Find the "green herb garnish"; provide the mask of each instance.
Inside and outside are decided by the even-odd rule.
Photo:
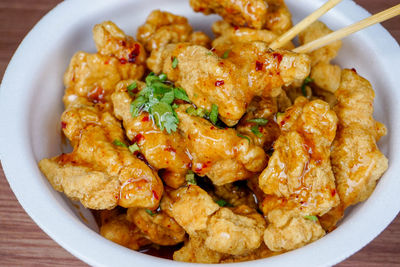
[[[186,173],[186,177],[185,177],[188,184],[190,184],[197,185],[196,178],[195,180],[195,175],[193,171],[189,170],[188,173],[187,175]]]
[[[247,140],[250,144],[251,141],[249,137],[241,134],[237,133],[237,136],[241,138],[247,139]]]
[[[145,208],[146,213],[147,213],[152,216],[155,216],[157,214],[152,211],[153,210],[146,209]]]
[[[251,132],[254,134],[258,137],[262,137],[263,135],[259,130],[259,126],[257,125],[255,125],[251,127]]]
[[[310,220],[316,222],[318,221],[318,218],[316,216],[312,215],[308,215],[303,217],[308,220]]]
[[[301,89],[303,96],[307,97],[305,96],[307,96],[306,87],[309,83],[313,82],[314,80],[308,76],[309,77],[306,77],[301,87]]]
[[[133,143],[135,144],[130,145],[128,148],[131,153],[133,153],[140,150],[139,145],[138,147],[137,143]]]
[[[210,121],[215,125],[217,121],[218,117],[218,106],[214,104],[212,104],[211,113],[210,111],[209,117]]]
[[[252,118],[254,119],[250,119],[246,121],[249,122],[255,123],[260,126],[265,126],[268,122],[268,120],[263,118]]]
[[[116,138],[113,142],[114,145],[123,147],[127,147],[127,145],[119,140],[117,139]]]
[[[221,207],[226,207],[224,206],[232,207],[232,205],[223,199],[219,199],[221,200],[214,201]]]
[[[208,56],[214,55],[213,52],[207,52],[206,55],[210,55]]]
[[[231,51],[232,50],[226,50],[222,56],[223,60],[224,59],[228,58],[229,54]]]
[[[172,102],[176,99],[178,99],[190,102],[185,91],[181,88],[176,88],[172,85],[166,82],[167,78],[165,74],[155,75],[154,73],[150,73],[146,78],[146,87],[138,93],[137,97],[131,104],[130,111],[133,117],[137,117],[142,112],[148,112],[150,117],[161,130],[165,130],[169,133],[177,130],[177,125],[179,122],[178,117],[174,109],[178,106]]]
[[[131,84],[127,86],[128,93],[132,96],[134,96],[134,94],[133,90],[137,88],[137,82],[135,82],[131,83]]]
[[[172,66],[173,70],[174,69],[178,66],[178,59],[175,57],[173,57]]]

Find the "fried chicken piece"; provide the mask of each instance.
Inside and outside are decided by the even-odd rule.
[[[282,133],[274,145],[274,151],[266,169],[262,173],[259,178],[259,185],[265,194],[286,199],[287,205],[290,209],[297,208],[305,215],[321,215],[327,212],[339,203],[339,199],[335,191],[334,177],[331,169],[330,160],[330,146],[335,136],[336,130],[337,118],[334,112],[330,109],[329,105],[321,100],[316,100],[309,102],[302,96],[296,100],[294,105],[282,115],[277,117],[277,121],[281,128]],[[269,212],[266,205],[263,211],[267,214]],[[274,197],[266,201],[273,202]],[[268,203],[268,207],[271,207],[271,203]]]
[[[72,164],[74,163],[61,164],[64,156],[63,155],[49,159],[44,159],[39,162],[39,167],[55,190],[62,192],[70,199],[80,201],[85,207],[96,210],[107,209],[111,209],[118,205],[119,192],[121,184],[117,176],[110,176],[102,172],[93,170],[90,168]]]
[[[292,27],[291,14],[284,1],[285,0],[266,0],[268,6],[266,19],[265,28],[270,30],[274,32],[278,35],[281,35],[287,31]]]
[[[174,253],[174,259],[192,262],[218,262],[225,255],[241,255],[255,250],[261,246],[262,238],[266,223],[262,216],[252,209],[244,205],[239,206],[232,209],[219,207],[206,192],[196,185],[189,185],[191,186],[181,188],[172,193],[173,202],[171,210],[174,218],[189,234],[190,238],[189,242],[180,250]],[[203,243],[204,249],[195,250],[199,243]],[[203,259],[199,256],[208,256]]]
[[[171,245],[175,245],[184,241],[185,237],[185,231],[176,221],[161,210],[160,212],[154,212],[151,216],[146,209],[129,208],[127,212],[127,219],[135,224],[146,237],[154,243],[157,244],[166,246]]]
[[[308,219],[294,212],[293,213],[285,211],[279,209],[275,209],[268,214],[268,220],[270,223],[264,233],[264,240],[267,247],[273,251],[287,251],[299,248],[324,236],[325,232],[322,228],[318,221]]]
[[[175,81],[177,85],[185,88],[191,101],[197,106],[210,111],[213,103],[218,106],[220,119],[230,126],[234,126],[244,114],[247,106],[255,95],[276,95],[280,93],[280,87],[297,79],[303,79],[308,76],[310,69],[308,56],[285,51],[271,52],[265,43],[259,42],[232,44],[228,58],[224,59],[217,57],[204,47],[187,44],[178,44],[168,45],[162,49],[153,51],[147,62],[150,69],[156,73],[165,72],[170,80]],[[172,62],[177,60],[178,64],[173,68]],[[216,51],[222,57],[224,51]]]
[[[152,243],[147,239],[145,237],[135,225],[127,220],[127,214],[122,214],[117,216],[109,218],[100,228],[100,234],[104,237],[108,239],[113,242],[133,250],[139,250],[140,247]]]
[[[132,37],[126,35],[113,23],[108,21],[95,26],[93,30],[93,35],[98,51],[96,54],[90,54],[83,52],[77,52],[72,58],[69,66],[64,76],[64,83],[66,90],[63,98],[64,104],[67,107],[78,99],[83,98],[90,102],[97,104],[104,110],[109,110],[112,108],[110,98],[115,86],[120,80],[129,79],[139,79],[143,76],[145,67],[146,53],[140,43],[134,41]]]
[[[176,110],[180,122],[177,128],[184,138],[187,147],[192,157],[192,170],[196,173],[201,176],[207,175],[215,185],[221,185],[232,182],[249,178],[253,173],[262,171],[267,163],[266,153],[259,147],[249,143],[246,139],[239,137],[234,129],[219,129],[211,124],[208,120],[187,114],[186,109],[191,105],[182,105]]]
[[[99,54],[103,55],[117,58],[123,65],[127,64],[131,68],[136,68],[140,69],[142,74],[143,74],[146,57],[146,53],[141,43],[135,41],[132,36],[127,36],[117,25],[110,21],[106,21],[102,23],[95,25],[93,29],[93,38],[95,42]]]
[[[245,115],[240,121],[236,128],[239,133],[246,136],[250,137],[254,144],[261,147],[266,151],[270,149],[275,141],[280,135],[280,129],[278,125],[274,120],[274,117],[277,112],[277,102],[275,98],[269,97],[255,97],[250,104]],[[266,124],[260,125],[253,121],[255,119],[262,119],[266,120]],[[254,132],[255,128],[258,132]]]
[[[280,253],[272,251],[266,246],[264,242],[263,242],[259,248],[249,253],[247,253],[240,255],[230,255],[227,257],[222,258],[219,262],[220,263],[231,263],[249,261],[265,258],[273,256],[280,254]]]
[[[267,3],[263,0],[190,0],[190,4],[195,12],[201,12],[207,15],[215,13],[219,15],[226,21],[234,25],[241,26],[248,26],[257,29],[261,29],[264,25],[266,21],[267,15]]]
[[[214,186],[214,192],[216,200],[222,199],[226,201],[231,205],[237,207],[235,206],[245,205],[251,208],[256,209],[257,209],[257,205],[253,194],[247,187],[243,186],[239,186],[232,183],[228,184],[227,184],[220,186]]]
[[[212,25],[212,29],[217,38],[213,40],[212,45],[216,50],[227,51],[230,45],[235,43],[244,42],[261,41],[269,44],[280,36],[271,31],[263,29],[259,30],[245,27],[234,27],[225,21],[217,21]],[[289,50],[294,48],[294,45],[290,42],[282,47]]]
[[[145,23],[138,28],[137,39],[144,44],[146,50],[150,52],[155,49],[158,49],[168,44],[173,43],[188,42],[202,46],[209,47],[211,40],[207,35],[201,32],[193,32],[192,28],[185,17],[176,15],[166,11],[154,10],[149,15]]]
[[[386,127],[373,119],[373,103],[375,94],[371,85],[368,81],[360,76],[354,71],[346,69],[342,71],[341,82],[339,88],[335,93],[338,102],[334,109],[339,119],[339,125],[337,135],[332,146],[332,151],[331,155],[332,167],[336,179],[337,189],[341,202],[339,209],[331,212],[336,214],[335,219],[331,224],[335,225],[338,220],[343,216],[344,209],[368,198],[374,190],[377,181],[388,168],[388,160],[379,149],[376,143],[378,139],[386,134]]]
[[[177,188],[185,182],[185,176],[191,167],[191,163],[185,143],[179,133],[173,132],[170,134],[160,130],[149,117],[146,111],[136,117],[132,117],[130,110],[130,106],[132,99],[125,88],[134,81],[122,81],[117,87],[116,91],[112,96],[115,116],[123,121],[127,136],[132,142],[136,142],[140,149],[140,151],[145,157],[149,164],[158,170],[162,170],[160,174],[165,183],[173,188]],[[136,81],[140,91],[145,84],[138,81]]]
[[[332,93],[335,93],[339,86],[341,78],[341,74],[342,70],[339,66],[324,62],[319,62],[311,68],[311,72],[310,76],[312,79],[314,84],[319,87],[319,88]]]
[[[342,45],[341,39],[331,43],[325,46],[315,50],[309,53],[311,59],[311,63],[313,67],[315,65],[319,62],[329,63],[333,58],[335,58]],[[305,44],[324,36],[332,32],[325,24],[319,21],[315,21],[303,31],[299,35],[299,40],[301,45]]]

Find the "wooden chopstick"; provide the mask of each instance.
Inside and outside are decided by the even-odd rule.
[[[309,43],[303,45],[292,50],[293,51],[299,53],[307,53],[324,46],[330,43],[343,38],[354,33],[374,24],[387,20],[396,16],[400,14],[400,3],[398,5],[376,14],[351,25],[331,33]]]
[[[331,9],[342,1],[343,0],[330,0],[322,6],[293,27],[270,44],[269,47],[274,50],[281,47],[294,38],[295,36],[306,28],[320,17]]]

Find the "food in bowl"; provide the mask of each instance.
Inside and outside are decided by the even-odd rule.
[[[153,11],[138,31],[137,41],[128,36],[112,22],[107,21],[95,26],[93,32],[98,53],[79,52],[74,55],[64,77],[65,93],[63,100],[66,108],[61,118],[61,128],[73,147],[73,152],[40,161],[39,166],[54,188],[97,212],[101,235],[133,250],[150,250],[161,246],[170,248],[174,260],[192,262],[215,263],[243,261],[271,256],[298,248],[318,239],[334,229],[347,207],[365,199],[371,194],[376,182],[387,168],[387,160],[375,144],[386,132],[386,127],[372,118],[374,94],[371,85],[354,70],[344,69],[330,63],[341,46],[340,40],[307,54],[291,53],[292,43],[285,44],[286,50],[269,50],[268,45],[289,27],[288,22],[274,25],[271,21],[290,21],[290,14],[282,1],[260,7],[270,20],[261,22],[230,2],[208,1],[190,1],[194,8],[205,13],[216,12],[226,20],[214,23],[213,30],[217,37],[213,42],[203,32],[194,32],[184,17],[161,11]],[[323,23],[317,21],[298,36],[302,44],[331,32]],[[201,5],[206,3],[210,9],[202,9]]]

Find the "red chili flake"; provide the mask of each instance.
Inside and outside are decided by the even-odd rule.
[[[138,143],[142,140],[144,140],[144,136],[143,135],[139,133],[139,134],[136,135],[134,139],[135,142]]]
[[[64,129],[66,128],[67,124],[66,122],[62,121],[61,122],[61,128]]]
[[[272,54],[274,58],[278,61],[278,65],[282,60],[282,55],[279,53],[274,53]]]
[[[336,194],[336,189],[332,189],[331,191],[331,195],[333,198]]]
[[[119,60],[121,64],[126,64],[127,62],[128,61],[124,58],[122,58]]]
[[[117,195],[116,194],[115,199],[119,199],[119,196]]]
[[[109,60],[107,60],[103,63],[106,65],[110,64],[109,63]]]
[[[140,52],[140,48],[139,44],[136,43],[134,47],[134,51],[133,49],[132,51],[129,55],[128,62],[131,63],[135,63],[136,61],[136,57],[139,56]]]
[[[263,63],[259,61],[256,61],[256,71],[261,71],[263,68]]]
[[[87,94],[87,98],[92,102],[96,104],[99,103],[104,103],[105,101],[104,96],[105,98],[105,90],[100,87],[96,86],[94,89]]]
[[[218,80],[215,82],[215,86],[219,87],[220,86],[224,85],[224,81],[222,80]]]
[[[357,74],[357,72],[355,68],[353,68],[350,70]]]
[[[214,47],[210,50],[213,52],[217,51],[216,50]]]
[[[148,122],[149,120],[149,116],[145,116],[140,120],[143,122]]]
[[[213,126],[211,126],[210,129],[213,130],[216,128]]]
[[[173,147],[169,146],[167,147],[163,150],[170,152],[176,152],[176,151]]]
[[[152,190],[153,195],[156,200],[159,200],[159,197],[156,191],[154,190]]]
[[[120,44],[125,47],[126,45],[126,41],[122,40],[121,39]]]
[[[224,66],[224,62],[220,61],[222,62],[219,62],[219,65]]]
[[[204,12],[205,10],[205,8],[201,7],[197,9],[196,12]]]
[[[190,169],[192,168],[192,162],[190,162],[187,164],[187,168]]]
[[[236,31],[240,28],[239,27],[235,25],[234,28],[235,32]]]

